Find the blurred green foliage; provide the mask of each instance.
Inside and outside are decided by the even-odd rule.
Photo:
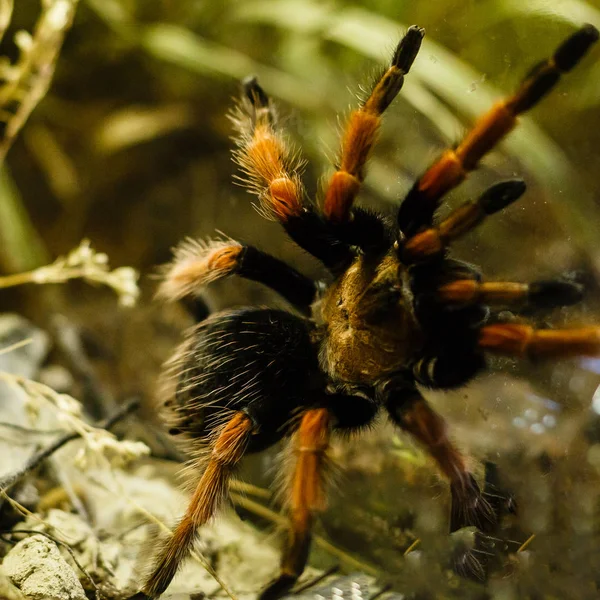
[[[370,170],[364,202],[396,204],[414,179],[446,144],[456,142],[471,121],[502,94],[513,89],[525,72],[583,20],[600,25],[599,4],[574,1],[517,3],[509,0],[453,0],[431,3],[372,2],[367,5],[309,0],[273,0],[214,2],[171,0],[149,3],[126,0],[87,0],[81,4],[61,56],[54,84],[9,158],[9,167],[29,213],[53,255],[64,252],[89,235],[123,260],[144,268],[166,258],[169,247],[185,234],[208,233],[215,227],[226,229],[230,207],[248,203],[245,194],[230,184],[233,169],[228,158],[230,127],[225,117],[240,78],[254,72],[282,107],[292,133],[310,159],[309,180],[316,181],[335,157],[338,131],[334,119],[354,101],[353,94],[369,82],[407,25],[415,22],[427,29],[426,43],[395,106],[386,117],[385,133]],[[460,194],[471,193],[489,179],[517,173],[527,177],[548,225],[539,235],[547,238],[556,218],[563,228],[554,235],[573,233],[574,246],[598,272],[596,245],[597,189],[600,91],[597,48],[579,69],[513,133],[501,149],[486,161],[477,185],[467,184]],[[17,6],[4,51],[11,56],[10,40],[17,29],[30,28],[39,9],[37,2],[24,0]],[[263,226],[241,206],[248,233]]]

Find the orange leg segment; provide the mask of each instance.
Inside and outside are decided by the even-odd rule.
[[[316,287],[314,281],[300,273],[285,263],[251,246],[243,245],[232,240],[197,240],[187,239],[175,249],[174,260],[163,269],[163,279],[156,296],[166,300],[175,301],[190,296],[198,296],[206,285],[217,280],[234,274],[264,284],[277,292],[295,306],[307,314],[316,294]]]
[[[164,270],[164,278],[157,292],[157,296],[163,299],[173,301],[180,300],[186,296],[196,294],[206,285],[218,279],[225,277],[234,273],[238,265],[240,256],[244,249],[242,245],[234,241],[210,240],[206,242],[188,239],[179,245],[174,252],[174,259]]]
[[[480,304],[497,305],[530,304],[537,307],[549,307],[570,305],[580,301],[582,296],[582,289],[580,285],[569,281],[553,280],[530,283],[500,282],[481,282],[471,279],[453,281],[442,286],[437,291],[438,299],[445,304],[463,305]]]
[[[523,180],[516,179],[501,182],[491,187],[475,202],[466,202],[453,211],[448,217],[436,226],[426,229],[407,239],[403,247],[403,259],[408,263],[424,261],[438,256],[443,253],[452,241],[461,237],[470,231],[491,215],[501,210],[516,201],[526,190]]]
[[[242,181],[250,191],[258,195],[263,216],[276,219],[283,223],[291,217],[300,215],[303,209],[302,202],[304,191],[300,178],[300,174],[303,164],[284,137],[276,128],[274,113],[270,100],[255,78],[250,78],[244,82],[245,97],[233,116],[233,121],[238,131],[238,149],[234,155],[243,172]]]
[[[152,572],[141,590],[150,598],[157,598],[167,589],[181,564],[191,550],[195,539],[197,529],[206,523],[215,513],[226,496],[229,480],[236,466],[243,456],[253,428],[250,417],[238,411],[223,428],[213,446],[207,466],[194,492],[185,514],[175,529],[172,536],[160,550]]]
[[[464,458],[448,437],[447,427],[443,418],[431,408],[418,391],[412,390],[409,397],[401,396],[388,401],[387,407],[393,421],[421,444],[434,459],[440,469],[450,482],[452,499],[451,514],[451,532],[466,526],[474,525],[484,530],[495,520],[494,513],[475,480],[467,468]]]
[[[595,356],[600,354],[600,327],[587,327],[576,329],[552,330],[537,330],[528,325],[507,323],[484,326],[480,331],[478,344],[481,349],[502,355],[509,356],[540,358],[554,358],[574,356]]]
[[[372,148],[376,140],[381,120],[381,115],[399,92],[404,82],[404,77],[408,72],[419,50],[424,31],[413,25],[400,42],[395,52],[390,66],[376,84],[369,97],[359,109],[352,112],[347,123],[341,146],[340,166],[331,179],[325,194],[324,213],[326,218],[334,222],[344,222],[350,218],[350,210],[365,175],[365,166]]]
[[[514,95],[499,102],[477,120],[472,128],[456,148],[446,150],[439,160],[424,173],[403,203],[398,216],[399,225],[405,234],[410,235],[429,224],[442,196],[462,182],[470,171],[476,168],[480,160],[491,150],[515,127],[519,115],[535,106],[558,82],[562,74],[568,72],[578,63],[598,37],[598,30],[591,25],[586,25],[576,32],[559,46],[553,56],[537,65],[528,75]]]
[[[280,575],[259,595],[260,600],[274,600],[291,588],[304,570],[310,549],[311,531],[315,513],[323,511],[326,505],[324,474],[326,463],[326,452],[329,445],[331,416],[326,408],[307,410],[302,417],[301,422],[293,443],[296,456],[295,467],[290,489],[289,508],[290,524],[282,558]]]

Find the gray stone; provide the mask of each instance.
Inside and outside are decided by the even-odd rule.
[[[85,592],[73,570],[62,557],[56,545],[44,536],[34,535],[21,541],[8,553],[3,562],[3,566],[6,573],[10,578],[30,600],[86,600]]]
[[[21,592],[18,588],[16,588],[4,571],[0,564],[0,598],[3,600],[28,600]]]
[[[0,348],[7,348],[25,340],[32,340],[28,343],[5,353],[0,354],[0,370],[21,376],[30,379],[35,377],[48,352],[50,345],[50,339],[48,334],[35,326],[22,316],[10,313],[0,315]]]
[[[40,440],[36,438],[31,439],[21,431],[2,425],[6,424],[29,428],[33,426],[31,415],[28,411],[28,397],[24,390],[0,380],[0,455],[2,459],[0,466],[0,477],[13,472],[19,468],[31,454],[35,446]],[[49,336],[26,319],[16,314],[1,314],[0,319],[0,349],[5,349],[25,340],[32,340],[27,344],[13,349],[7,352],[0,353],[0,371],[29,379],[35,378],[48,351],[50,344]],[[46,424],[42,419],[38,419],[42,429]]]

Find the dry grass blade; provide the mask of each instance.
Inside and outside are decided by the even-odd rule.
[[[10,23],[12,17],[13,5],[13,0],[0,0],[0,41],[2,40],[5,33]]]
[[[161,23],[145,28],[139,38],[140,44],[149,53],[156,57],[200,74],[216,74],[240,80],[251,74],[257,74],[262,84],[274,95],[307,110],[317,110],[327,102],[324,95],[297,78],[285,72],[257,62],[241,52],[204,39],[183,27]]]
[[[234,492],[230,492],[230,497],[236,505],[260,517],[272,522],[279,527],[286,528],[289,524],[287,517],[280,513],[272,510],[266,506],[260,503]],[[358,560],[351,555],[338,548],[319,535],[313,535],[316,545],[338,559],[350,568],[364,572],[376,577],[380,574],[379,571],[368,564]]]
[[[33,269],[48,262],[50,257],[40,236],[34,227],[23,204],[21,196],[12,179],[5,164],[0,169],[0,238],[3,242],[0,246],[0,265],[2,270],[13,273]]]
[[[113,419],[120,419],[137,407],[137,403],[133,401],[124,405],[110,418],[100,423],[98,427],[90,425],[82,419],[82,408],[80,403],[68,394],[60,393],[41,383],[8,372],[0,371],[0,381],[21,389],[27,396],[29,404],[26,408],[34,414],[44,405],[51,407],[60,423],[68,426],[65,434],[46,449],[41,451],[42,458],[31,458],[36,462],[45,458],[45,452],[53,452],[67,442],[79,436],[85,443],[73,461],[83,469],[88,468],[92,462],[101,462],[108,468],[125,464],[149,453],[149,448],[141,442],[117,439],[106,429],[114,424]],[[12,475],[0,482],[0,486],[5,488],[12,485],[21,475]]]
[[[0,480],[0,489],[5,492],[23,477],[34,469],[57,450],[70,441],[76,439],[82,435],[82,431],[71,431],[63,434],[49,445],[33,455],[30,458],[23,467]],[[97,425],[96,430],[109,429],[139,407],[139,400],[134,400],[125,404],[113,415]],[[91,428],[87,427],[88,433],[91,433]]]
[[[64,257],[60,257],[49,265],[27,272],[0,277],[0,289],[30,283],[40,284],[55,283],[62,283],[70,279],[81,278],[93,283],[103,284],[111,288],[118,294],[120,302],[123,306],[131,306],[135,304],[139,295],[139,289],[137,285],[138,273],[132,267],[121,267],[111,271],[108,266],[108,257],[103,253],[97,253],[90,246],[89,241],[83,240],[80,245]]]
[[[5,122],[5,130],[0,145],[0,162],[3,161],[16,136],[33,110],[46,93],[53,76],[58,55],[65,35],[71,26],[78,0],[45,0],[39,17],[32,35],[23,31],[17,33],[15,40],[20,52],[19,58],[15,64],[4,64],[0,71],[0,75],[4,81],[0,89],[0,112]]]
[[[482,27],[487,29],[502,21],[532,17],[538,20],[542,18],[567,24],[574,27],[578,27],[583,23],[590,23],[600,28],[600,11],[589,3],[578,0],[563,0],[559,2],[549,3],[542,0],[528,0],[528,2],[521,2],[517,0],[503,0],[496,2],[487,2],[480,5],[474,5],[470,15],[476,23],[481,23]]]
[[[0,138],[0,166],[4,161],[7,153],[30,114],[47,92],[53,76],[60,49],[65,35],[72,23],[78,0],[42,0],[42,9],[32,35],[24,31],[18,31],[14,40],[19,50],[19,56],[14,64],[6,58],[0,59],[0,122],[3,126]],[[12,187],[9,175],[3,168],[0,177],[0,187],[4,188],[0,203],[0,237],[6,240],[0,253],[0,261],[5,269],[13,272],[37,267],[45,262],[45,248],[21,203],[19,195]],[[0,0],[0,41],[11,21],[13,6],[13,0]]]

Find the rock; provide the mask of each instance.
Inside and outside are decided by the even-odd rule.
[[[38,378],[39,381],[59,393],[64,393],[71,394],[74,387],[74,379],[70,372],[65,367],[58,365],[49,365],[40,370]]]
[[[19,348],[0,354],[0,370],[18,375],[30,379],[35,377],[48,352],[50,344],[50,339],[48,334],[35,326],[26,319],[16,314],[9,313],[0,315],[0,348],[7,348],[25,340],[32,340]]]
[[[86,503],[94,520],[96,532],[103,541],[102,551],[106,559],[110,558],[106,548],[107,536],[99,532],[118,532],[118,541],[121,545],[111,582],[116,589],[136,591],[152,563],[152,556],[159,540],[164,539],[165,533],[148,524],[147,514],[151,513],[170,527],[182,516],[189,497],[176,483],[175,473],[181,468],[171,462],[152,459],[144,459],[128,473],[120,473],[100,486],[90,483],[87,488]],[[197,550],[209,564],[213,564],[218,574],[235,593],[239,600],[252,600],[257,591],[278,572],[279,552],[273,544],[267,542],[266,535],[258,532],[250,525],[243,522],[229,510],[223,510],[213,522],[198,531]],[[210,596],[220,588],[212,576],[193,558],[187,558],[163,598],[188,600],[190,595],[202,592]],[[118,479],[119,493],[109,493],[107,489],[115,487],[114,479]],[[101,472],[95,472],[94,481],[103,481]]]
[[[75,555],[79,563],[87,572],[94,581],[101,582],[106,586],[113,586],[113,570],[118,561],[113,548],[118,545],[112,541],[101,542],[90,526],[77,515],[56,509],[50,509],[44,516],[43,523],[36,518],[32,517],[17,525],[15,529],[37,530],[56,535],[59,540],[67,542]],[[84,588],[93,590],[89,580],[77,567],[69,553],[63,548],[58,548],[62,556],[75,572]]]
[[[0,354],[0,371],[29,379],[35,378],[50,346],[49,336],[43,331],[37,328],[26,319],[16,314],[1,314],[0,319],[0,348],[7,348],[25,340],[32,340],[27,344]],[[17,470],[31,454],[35,445],[39,442],[39,438],[28,440],[20,430],[12,430],[8,427],[1,427],[0,454],[2,458],[0,465],[0,477]],[[0,424],[10,424],[22,427],[33,427],[31,416],[28,410],[28,396],[23,390],[0,380]],[[41,428],[47,424],[42,421]]]
[[[14,586],[10,579],[0,565],[0,598],[3,600],[27,600],[27,598],[21,593],[19,589]]]
[[[10,578],[30,600],[87,600],[85,593],[75,573],[63,558],[55,544],[47,538],[40,535],[34,535],[19,542],[6,556],[3,562],[3,566],[6,573]]]

